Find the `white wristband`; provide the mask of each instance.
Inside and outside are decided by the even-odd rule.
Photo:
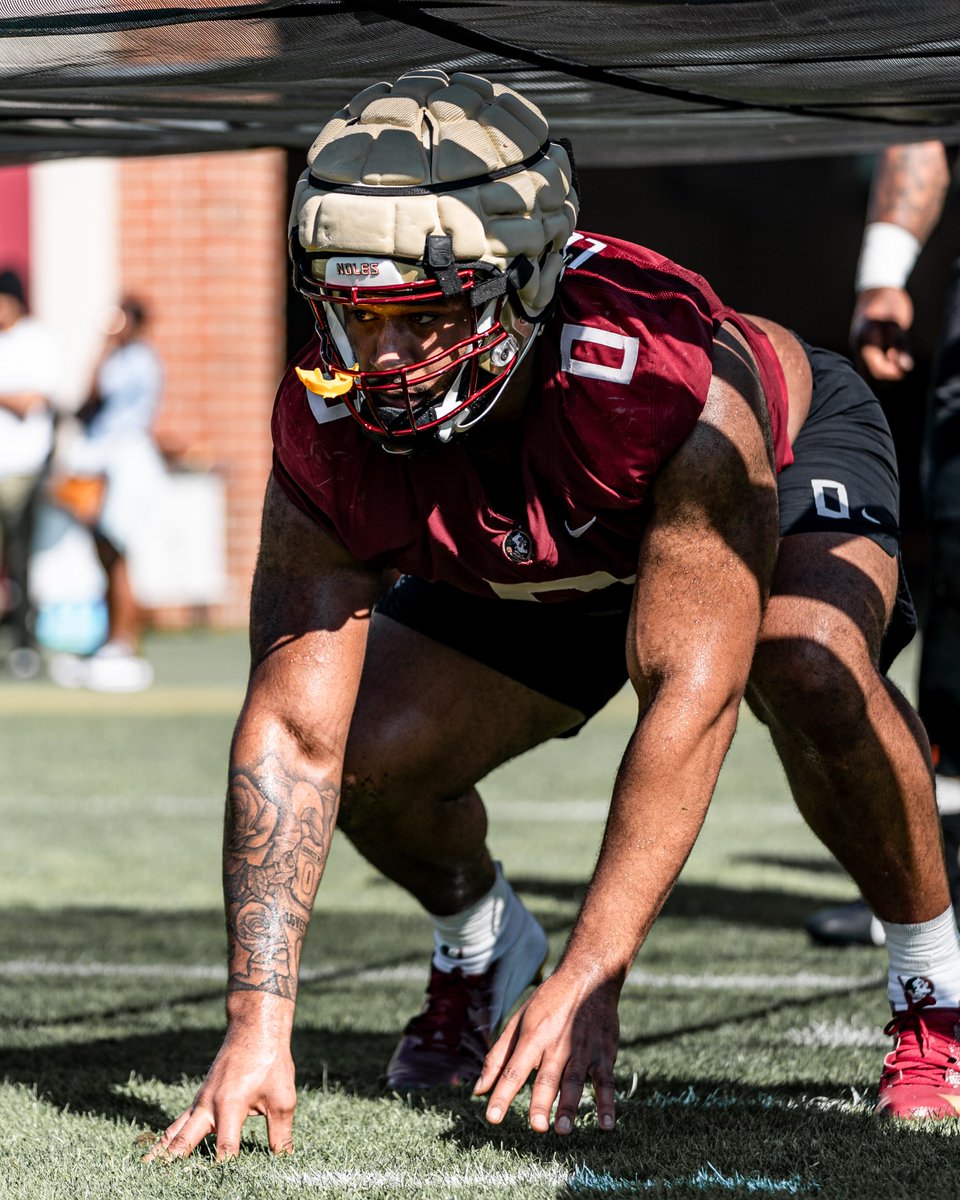
[[[899,225],[887,222],[873,222],[866,225],[856,276],[855,288],[857,292],[872,288],[903,288],[922,248],[921,242],[911,233]]]

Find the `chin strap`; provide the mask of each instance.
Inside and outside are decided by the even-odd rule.
[[[449,440],[455,434],[466,433],[491,412],[509,384],[514,373],[526,357],[543,328],[543,324],[537,324],[529,338],[520,351],[499,387],[494,389],[488,401],[480,412],[474,413],[472,407],[464,410],[460,415],[461,419],[455,418],[440,428],[441,434],[450,428],[450,433],[446,439],[441,436],[442,440]]]
[[[454,256],[452,236],[432,234],[426,237],[423,259],[425,266],[437,281],[444,297],[449,298],[459,295],[463,290],[458,271],[458,264]]]

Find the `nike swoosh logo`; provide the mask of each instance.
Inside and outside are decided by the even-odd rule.
[[[861,514],[863,518],[872,523],[879,525],[884,524],[881,520],[874,517],[869,513],[866,507],[861,508]]]
[[[595,522],[598,517],[594,516],[584,524],[576,528],[572,528],[569,523],[565,520],[565,528],[568,534],[574,538],[578,538],[584,534]]]

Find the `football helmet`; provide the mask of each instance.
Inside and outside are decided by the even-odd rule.
[[[576,224],[578,202],[570,147],[552,139],[540,110],[511,89],[476,76],[430,69],[406,73],[393,84],[378,83],[362,91],[324,127],[312,146],[293,198],[289,242],[295,286],[312,307],[319,337],[319,365],[297,370],[307,389],[327,399],[341,401],[366,432],[387,450],[404,453],[463,434],[491,410],[512,372],[531,347],[551,303],[565,263],[564,248]],[[467,320],[456,340],[418,360],[382,370],[361,365],[348,331],[348,308],[398,304],[430,306],[432,311],[463,305]]]

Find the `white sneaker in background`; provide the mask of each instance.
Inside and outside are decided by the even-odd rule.
[[[152,684],[155,672],[149,661],[136,655],[130,647],[122,643],[108,642],[93,655],[86,657],[64,654],[54,656],[50,661],[48,668],[51,679],[60,686],[67,688],[85,688],[93,691],[130,693],[144,690]]]
[[[108,642],[88,660],[86,686],[90,690],[106,692],[135,692],[144,690],[152,684],[154,677],[153,668],[149,661],[136,655],[130,647],[122,643]]]
[[[52,682],[63,688],[74,689],[82,688],[86,686],[88,658],[68,653],[60,653],[51,657],[47,665],[48,674]]]

